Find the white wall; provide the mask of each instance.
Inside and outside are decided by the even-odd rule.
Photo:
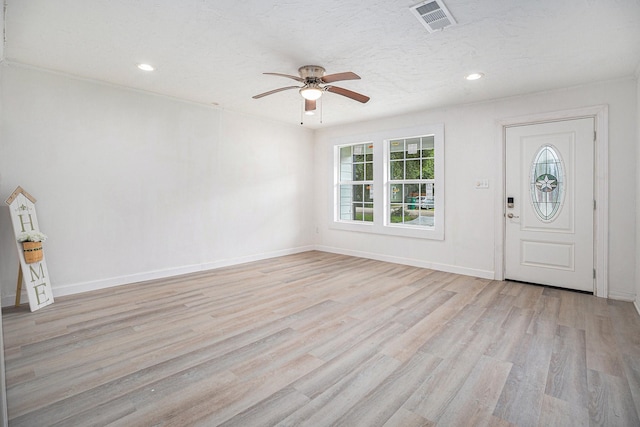
[[[177,100],[5,63],[1,65],[0,196],[3,202],[19,184],[36,198],[40,229],[49,236],[44,247],[54,295],[58,295],[221,266],[308,249],[313,243],[312,227],[313,133],[297,125],[285,125]],[[18,260],[7,206],[0,207],[0,276],[3,305],[11,304],[14,294]]]
[[[497,121],[513,117],[606,104],[609,105],[609,144],[610,178],[609,295],[615,298],[633,300],[636,294],[635,279],[635,243],[636,213],[628,206],[635,206],[636,184],[634,179],[636,168],[635,149],[636,143],[636,83],[630,78],[551,92],[540,93],[483,103],[431,110],[391,118],[321,130],[316,133],[316,205],[322,207],[331,205],[332,170],[331,143],[337,138],[380,130],[439,123],[445,124],[445,241],[434,241],[349,232],[331,229],[331,209],[318,209],[319,245],[325,250],[346,253],[486,277],[493,277],[495,273],[496,216],[502,213],[495,210],[498,186],[502,184],[496,180],[503,163],[498,154]],[[488,178],[491,187],[487,190],[474,189],[476,178]]]
[[[640,250],[637,249],[640,248],[640,167],[637,166],[640,165],[640,63],[639,63],[635,73],[636,79],[636,92],[637,96],[636,101],[636,135],[637,139],[636,148],[636,186],[636,203],[635,207],[636,213],[636,275],[635,277],[636,289],[635,307],[640,314]]]
[[[3,37],[0,41],[0,60],[1,62],[4,58],[4,37],[5,21],[4,17],[5,13],[4,6],[5,8],[5,3],[3,0],[0,4],[0,37]]]
[[[1,309],[0,312],[0,426],[8,426],[8,414],[7,412],[5,380],[3,336],[2,327],[2,322]],[[0,65],[4,59],[4,1],[0,6],[0,35],[2,35],[2,39],[0,41]],[[3,117],[1,101],[0,103],[0,118]],[[0,178],[1,180],[2,172],[0,168]],[[1,87],[0,85],[0,99],[1,97]],[[2,144],[2,140],[0,140],[0,144]]]

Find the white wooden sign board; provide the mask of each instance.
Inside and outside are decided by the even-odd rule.
[[[17,242],[17,236],[21,233],[27,231],[40,231],[35,208],[36,199],[29,194],[20,187],[17,187],[10,197],[5,201],[9,206],[15,237],[16,244],[20,260],[21,275],[25,289],[26,288],[31,312],[35,311],[45,306],[52,304],[54,300],[45,258],[40,261],[30,264],[26,263],[21,243]],[[16,301],[19,301],[19,295],[16,295]],[[18,288],[16,292],[21,292]]]

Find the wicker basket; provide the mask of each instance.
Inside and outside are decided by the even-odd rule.
[[[37,262],[42,260],[43,257],[42,242],[30,242],[26,241],[28,242],[23,242],[23,246],[24,256],[25,260],[28,264]]]

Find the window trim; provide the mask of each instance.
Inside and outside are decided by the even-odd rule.
[[[330,188],[331,193],[330,220],[329,228],[339,230],[438,240],[444,240],[444,215],[445,205],[444,192],[446,183],[444,177],[444,124],[434,124],[405,128],[393,129],[365,134],[347,136],[332,139],[330,147],[333,170]],[[389,207],[389,159],[390,153],[388,141],[395,139],[429,135],[434,135],[435,192],[434,197],[436,205],[434,216],[434,227],[430,228],[400,224],[389,224],[387,220]],[[360,222],[343,220],[339,220],[339,194],[338,189],[339,175],[339,146],[358,144],[365,142],[373,144],[374,161],[374,222]]]

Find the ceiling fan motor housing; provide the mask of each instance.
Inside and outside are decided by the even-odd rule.
[[[310,82],[316,82],[314,81],[320,82],[320,78],[324,76],[326,71],[324,67],[313,65],[306,65],[299,68],[299,73],[302,78]]]

